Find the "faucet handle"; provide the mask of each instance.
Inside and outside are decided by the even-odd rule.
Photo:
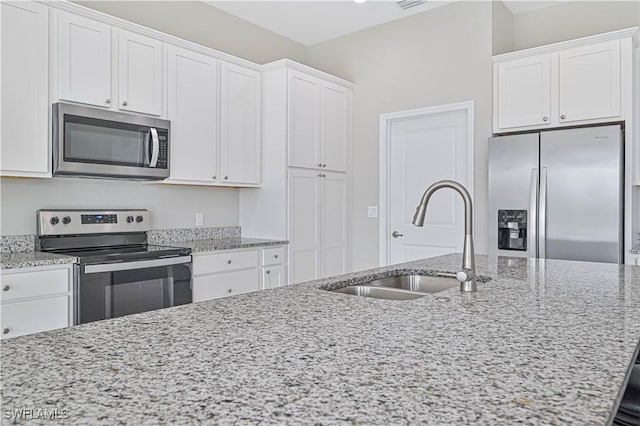
[[[466,269],[463,269],[456,273],[456,279],[462,283],[470,281],[475,279],[475,274],[473,270],[464,268]]]

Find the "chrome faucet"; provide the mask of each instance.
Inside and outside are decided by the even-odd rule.
[[[460,281],[460,290],[464,292],[473,292],[477,291],[475,268],[475,260],[473,244],[472,226],[473,212],[471,197],[465,187],[454,181],[446,180],[442,180],[431,185],[425,192],[413,218],[413,225],[423,227],[428,201],[436,190],[443,188],[451,188],[460,194],[464,200],[465,214],[465,233],[463,251],[462,269],[456,274],[456,278]]]

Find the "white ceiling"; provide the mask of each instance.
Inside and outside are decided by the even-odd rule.
[[[424,4],[405,10],[399,7],[394,0],[369,0],[364,3],[356,3],[352,0],[248,0],[204,0],[210,5],[307,46],[355,32],[370,27],[436,8],[459,0],[429,0]],[[507,0],[505,4],[514,14],[558,4],[567,1]]]

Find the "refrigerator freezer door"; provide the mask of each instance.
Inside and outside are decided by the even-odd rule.
[[[540,251],[546,258],[617,263],[622,263],[623,241],[622,237],[623,215],[623,150],[620,126],[604,126],[545,132],[541,135],[540,152],[540,166],[544,172],[546,168],[546,187],[543,187],[545,179],[541,179],[540,198],[540,225],[546,223],[546,229],[540,229],[540,244],[546,244]]]
[[[539,133],[495,137],[489,139],[489,216],[488,230],[489,243],[489,253],[495,255],[527,257],[537,257],[536,234],[539,152]]]

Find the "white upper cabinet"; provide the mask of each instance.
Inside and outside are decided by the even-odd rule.
[[[48,8],[41,4],[27,1],[11,2],[2,1],[0,5],[1,66],[0,79],[1,106],[0,111],[0,174],[4,176],[50,176],[50,165],[48,132]]]
[[[119,100],[118,109],[154,115],[162,115],[162,76],[163,72],[162,53],[162,45],[160,41],[124,30],[118,30],[118,52]]]
[[[496,56],[494,58],[493,132],[499,133],[602,123],[625,120],[632,115],[632,80],[631,76],[635,29],[615,31],[603,34]]]
[[[539,55],[533,57],[510,61],[497,64],[498,100],[497,98],[498,112],[498,126],[503,129],[515,127],[539,125],[546,126],[550,125],[551,105],[551,64],[549,55]]]
[[[346,88],[295,70],[289,70],[289,78],[288,89],[289,93],[288,106],[289,139],[288,143],[289,157],[289,166],[327,170],[342,171],[347,171],[347,151],[350,128],[350,91]]]
[[[328,83],[324,83],[322,87],[321,103],[322,107],[321,133],[322,163],[325,168],[329,170],[340,171],[347,171],[347,151],[350,128],[350,124],[349,120],[350,114],[349,110],[350,106],[350,94],[349,90],[341,86]]]
[[[320,92],[321,80],[294,70],[289,70],[289,165],[298,167],[315,168],[321,167],[320,128]]]
[[[168,117],[171,121],[170,180],[185,181],[196,183],[211,183],[217,180],[217,93],[218,61],[214,58],[181,48],[170,46],[168,50]]]
[[[111,37],[111,26],[86,18],[64,12],[58,12],[58,55],[59,95],[60,99],[106,107],[111,107],[112,102]]]
[[[261,97],[260,72],[236,65],[222,62],[220,69],[220,168],[221,182],[232,184],[259,184],[261,179]]]
[[[560,122],[569,122],[609,117],[618,117],[621,113],[621,79],[620,40],[613,41],[571,49],[559,52],[559,83],[558,87]]]

